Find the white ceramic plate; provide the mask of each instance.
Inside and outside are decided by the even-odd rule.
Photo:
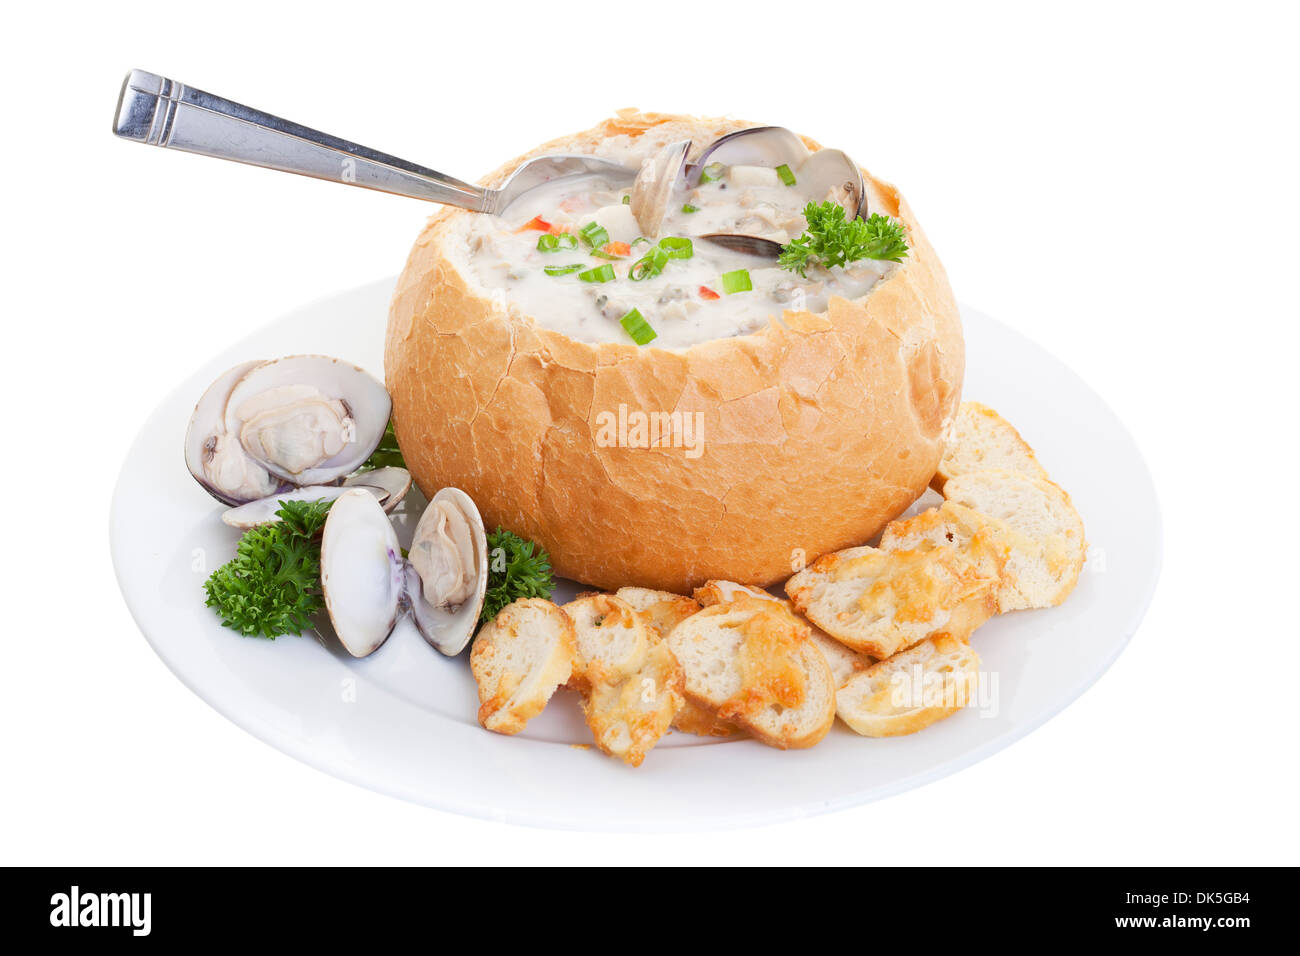
[[[431,650],[406,621],[370,659],[354,661],[336,645],[314,636],[250,639],[223,628],[203,602],[202,582],[211,569],[230,558],[238,535],[219,521],[221,509],[189,476],[182,459],[182,438],[194,402],[213,378],[239,361],[308,352],[337,355],[382,375],[382,344],[392,279],[319,301],[280,319],[212,361],[169,396],[147,422],[126,459],[111,508],[112,555],[126,603],[155,651],[184,683],[230,720],[289,755],[343,779],[411,801],[478,817],[564,828],[654,830],[753,825],[844,808],[912,788],[972,764],[1033,730],[1078,697],[1115,659],[1139,624],[1157,580],[1161,549],[1160,519],[1151,479],[1129,434],[1100,398],[1065,365],[1019,334],[976,311],[964,310],[968,348],[966,397],[992,404],[1021,430],[1055,478],[1071,493],[1086,523],[1091,555],[1074,595],[1060,608],[1013,613],[988,622],[972,638],[996,692],[995,706],[968,709],[914,736],[876,740],[859,737],[840,724],[812,750],[781,752],[750,741],[719,742],[673,733],[635,771],[586,747],[591,739],[572,696],[562,691],[522,735],[507,738],[483,731],[476,723],[477,698],[466,655],[450,660]]]

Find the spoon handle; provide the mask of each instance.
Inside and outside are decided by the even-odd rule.
[[[488,192],[435,171],[213,95],[151,73],[133,69],[123,83],[113,127],[115,135],[135,142],[183,151],[484,212]]]

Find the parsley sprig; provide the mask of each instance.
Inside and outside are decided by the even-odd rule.
[[[272,639],[285,633],[300,634],[311,626],[311,616],[324,607],[320,584],[320,538],[332,501],[284,501],[276,513],[279,521],[250,529],[240,538],[234,559],[216,570],[205,583],[206,605],[214,608],[224,624],[243,635]]]
[[[484,603],[480,617],[482,624],[491,621],[502,608],[520,598],[549,598],[554,590],[554,583],[548,554],[543,548],[499,527],[487,536],[489,558],[489,579]]]
[[[784,246],[778,260],[781,267],[805,277],[808,266],[817,264],[829,269],[863,259],[872,259],[900,262],[909,250],[902,222],[875,212],[866,219],[847,220],[844,207],[830,200],[819,204],[810,202],[803,211],[808,227],[803,234]]]

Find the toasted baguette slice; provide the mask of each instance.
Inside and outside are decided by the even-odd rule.
[[[703,585],[695,588],[693,594],[695,601],[704,607],[728,602],[742,596],[781,601],[763,588],[724,580],[709,580]]]
[[[933,636],[887,660],[882,661],[850,678],[837,692],[837,714],[855,732],[870,737],[887,737],[911,734],[953,714],[959,709],[977,699],[979,658],[965,638],[942,633]]]
[[[1056,606],[1064,601],[1076,584],[1086,556],[1086,542],[1082,520],[1067,494],[1053,482],[1004,470],[990,470],[957,476],[945,484],[944,495],[947,500],[964,506],[1002,524],[1021,537],[1011,548],[1008,564],[1016,598],[1006,601],[1006,609]],[[1023,538],[1034,542],[1038,549],[1025,545]]]
[[[638,612],[653,634],[664,640],[678,624],[701,609],[701,604],[692,598],[668,592],[636,587],[623,587],[614,595],[629,604]],[[672,727],[683,732],[704,736],[726,737],[740,735],[745,732],[732,722],[723,720],[704,708],[684,699],[672,722]]]
[[[543,599],[519,599],[502,609],[476,636],[470,658],[471,669],[477,684],[480,702],[478,720],[486,729],[503,734],[515,734],[522,730],[529,720],[541,712],[556,689],[569,678],[575,660],[576,646],[572,621],[559,607]]]
[[[688,698],[674,721],[674,729],[702,736],[728,737],[745,735],[744,729],[732,721],[721,719],[714,710],[693,702]],[[710,580],[705,585],[695,588],[693,601],[699,606],[711,606],[728,601],[741,594],[762,597],[770,596],[763,590],[726,581]]]
[[[701,609],[701,605],[691,598],[670,592],[637,587],[624,587],[615,592],[615,597],[632,607],[641,617],[643,622],[658,639],[666,639],[669,633],[683,620]]]
[[[799,618],[808,628],[810,637],[822,653],[831,669],[836,687],[840,687],[850,675],[874,663],[873,658],[855,651],[835,639],[811,622]],[[742,595],[777,601],[799,616],[792,603],[775,597],[765,590],[753,586],[738,584],[730,581],[710,580],[704,585],[695,589],[695,600],[706,607],[728,601]]]
[[[950,546],[964,552],[971,550],[971,544],[980,531],[993,526],[993,522],[981,514],[955,502],[945,501],[939,507],[929,508],[909,517],[891,522],[885,527],[879,542],[880,549],[886,551],[914,550],[928,546]]]
[[[811,747],[823,738],[834,721],[834,680],[825,658],[808,637],[807,628],[777,601],[741,596],[729,602],[709,607],[685,620],[669,636],[669,645],[684,669],[686,696],[690,701],[742,726],[760,741],[780,749]]]
[[[842,686],[852,675],[865,669],[874,663],[874,658],[854,650],[827,634],[815,625],[809,623],[809,637],[822,654],[831,670],[835,688]]]
[[[947,480],[961,474],[995,468],[1013,471],[1033,478],[1048,479],[1048,473],[1039,462],[1033,450],[1012,425],[991,408],[976,402],[963,402],[954,421],[944,454],[931,485],[940,492]]]
[[[683,672],[666,642],[655,642],[647,651],[639,669],[615,683],[596,679],[583,697],[583,712],[598,747],[607,754],[617,757],[632,766],[639,766],[649,751],[667,732],[683,703]]]
[[[590,593],[564,605],[562,609],[573,621],[578,651],[570,683],[571,687],[581,690],[595,680],[616,682],[639,669],[651,644],[649,632],[640,615],[627,603],[610,594]]]
[[[944,502],[940,507],[928,509],[904,520],[890,522],[880,538],[880,549],[888,551],[899,551],[938,546],[950,546],[974,560],[981,572],[995,579],[994,597],[997,613],[1033,606],[1021,582],[1022,577],[1031,582],[1035,580],[1043,563],[1043,546],[1017,532],[1004,522],[991,518],[955,502]]]
[[[618,596],[591,592],[562,607],[574,621],[578,651],[572,685],[582,692],[583,712],[599,749],[638,767],[647,753],[668,730],[683,701],[681,668],[648,619],[654,614],[639,611]],[[651,608],[665,602],[654,598],[658,594],[689,601],[667,593],[625,588],[632,599]],[[674,607],[657,609],[666,621],[673,610],[686,614],[687,608],[672,601]]]
[[[999,580],[978,562],[949,544],[926,544],[914,550],[892,552],[865,546],[823,556],[810,567],[788,579],[785,587],[796,609],[832,637],[859,652],[883,660],[941,630],[967,635],[996,612],[994,589]]]

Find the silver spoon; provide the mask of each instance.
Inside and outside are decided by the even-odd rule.
[[[559,155],[534,158],[521,165],[498,190],[469,184],[438,172],[143,71],[133,69],[123,83],[113,127],[114,134],[131,141],[178,150],[454,206],[481,213],[499,215],[522,194],[546,182],[569,176],[598,174],[621,181],[633,181],[637,171],[612,161],[583,155]]]

